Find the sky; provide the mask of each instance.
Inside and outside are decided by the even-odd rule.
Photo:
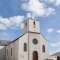
[[[24,31],[23,27],[24,27],[23,21],[24,21],[29,18],[36,19],[34,20],[39,20],[40,24],[40,30],[41,32],[49,42],[49,53],[52,54],[56,52],[59,52],[60,50],[60,0],[0,0],[0,40],[7,40],[11,41],[22,35],[24,32],[22,31]]]

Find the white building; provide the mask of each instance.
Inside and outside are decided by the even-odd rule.
[[[6,54],[6,50],[5,45],[9,44],[10,42],[11,41],[1,40],[0,41],[0,60],[5,60],[6,55],[4,54]]]
[[[29,19],[25,21],[24,24],[24,34],[16,39],[10,43],[6,45],[5,46],[5,54],[4,55],[6,56],[4,56],[5,60],[45,60],[49,58],[48,44],[48,42],[45,38],[40,32],[40,28],[39,21],[31,19]],[[0,59],[0,60],[4,60],[4,59]],[[3,53],[3,52],[2,51],[2,53]],[[1,54],[0,53],[0,55],[1,55]]]
[[[50,54],[50,59],[56,60],[60,60],[60,52],[56,52],[58,53],[55,53],[51,55]]]

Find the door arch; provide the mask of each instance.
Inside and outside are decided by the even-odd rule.
[[[33,53],[33,60],[38,60],[38,53],[39,52],[35,51]]]

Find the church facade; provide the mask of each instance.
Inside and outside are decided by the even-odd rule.
[[[5,47],[5,52],[4,56],[5,54],[4,59],[1,60],[45,60],[49,58],[48,44],[48,42],[44,36],[40,33],[40,28],[39,21],[33,19],[29,19],[25,21],[24,24],[24,34],[13,41],[6,45],[5,45],[4,49]],[[1,54],[0,53],[0,55],[1,55]]]

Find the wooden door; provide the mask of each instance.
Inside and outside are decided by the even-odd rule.
[[[34,51],[33,54],[33,60],[38,60],[38,55],[37,51]]]
[[[57,60],[60,60],[60,57],[57,57]]]

